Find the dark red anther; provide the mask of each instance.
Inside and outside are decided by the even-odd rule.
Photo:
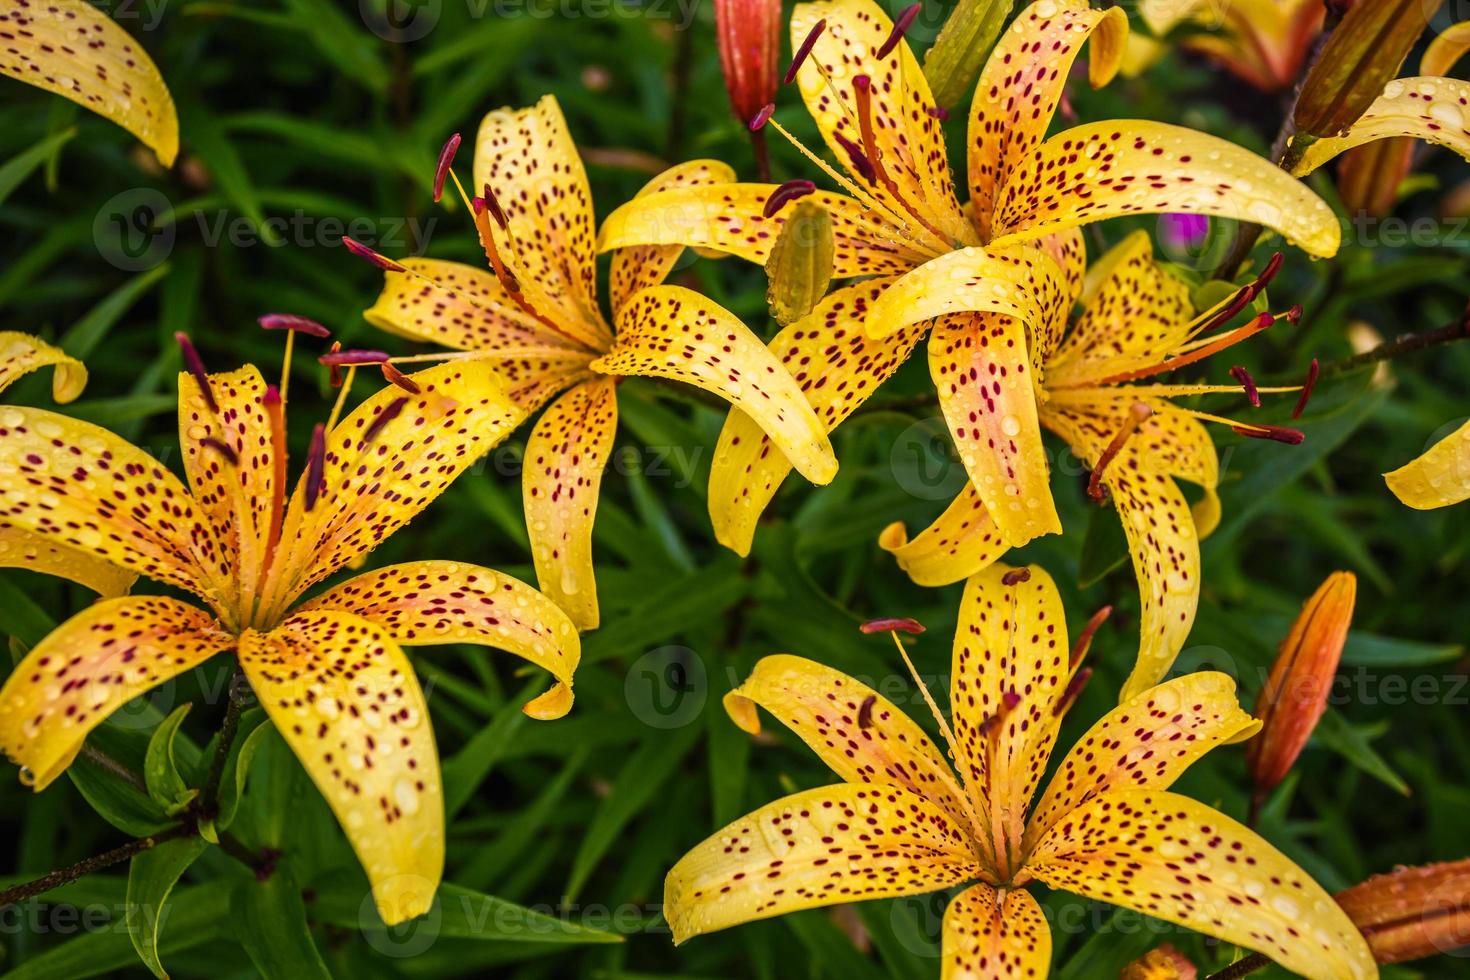
[[[877,178],[875,169],[862,148],[839,132],[833,131],[832,136],[842,147],[847,154],[853,167],[863,179],[870,183],[874,183]]]
[[[748,129],[752,132],[756,132],[761,130],[771,118],[776,108],[774,103],[769,103],[764,106],[752,117],[748,123]]]
[[[408,396],[400,396],[387,404],[377,417],[375,417],[364,432],[364,442],[369,442],[390,422],[399,415],[410,400]]]
[[[436,166],[435,177],[433,187],[433,200],[437,203],[441,199],[444,183],[461,142],[461,137],[460,133],[455,133],[446,142],[441,149]]]
[[[325,443],[325,426],[319,422],[313,429],[306,466],[304,496],[304,505],[307,512],[312,510],[324,487]]]
[[[174,336],[181,348],[184,365],[199,386],[206,402],[211,411],[218,411],[218,404],[213,394],[205,366],[198,352],[187,335],[177,331]]]
[[[1022,699],[1020,694],[1016,690],[1012,689],[1002,694],[1002,708],[999,714],[1002,718],[1019,705]]]
[[[343,382],[343,373],[338,365],[333,364],[329,366],[329,382],[331,387],[335,389],[340,387]],[[337,353],[343,348],[340,342],[334,341],[331,346],[331,353]]]
[[[1031,573],[1028,567],[1022,567],[1010,570],[1003,575],[1001,580],[1003,585],[1010,587],[1029,581],[1031,577]]]
[[[212,437],[206,437],[200,440],[201,445],[217,452],[222,456],[233,466],[238,465],[239,459],[238,455],[234,449],[222,441]]]
[[[1233,431],[1245,437],[1270,440],[1292,445],[1298,445],[1304,440],[1305,434],[1299,430],[1281,426],[1267,425],[1255,425],[1249,426],[1237,425],[1232,427]]]
[[[396,386],[414,395],[420,394],[423,390],[419,385],[389,362],[384,361],[381,366],[385,379]]]
[[[389,359],[390,355],[382,351],[362,349],[334,350],[329,353],[318,357],[319,363],[329,366],[354,366],[366,364],[379,364],[386,363]]]
[[[922,3],[915,2],[903,10],[895,21],[892,29],[889,35],[882,45],[876,50],[875,57],[880,60],[885,59],[894,49],[922,8]]]
[[[486,203],[484,197],[476,196],[471,199],[471,206],[474,213],[477,216],[485,210]]]
[[[1088,621],[1074,643],[1070,652],[1069,661],[1069,667],[1074,667],[1086,656],[1096,632],[1100,627],[1110,616],[1113,610],[1112,605],[1107,605],[1098,610]]]
[[[1092,675],[1093,670],[1090,666],[1075,673],[1069,681],[1062,695],[1053,708],[1053,715],[1059,717],[1069,710]]]
[[[913,634],[922,634],[926,628],[915,619],[906,618],[883,618],[862,623],[858,629],[865,634],[870,634],[882,632],[903,632]]]
[[[355,255],[385,271],[398,272],[403,272],[407,271],[406,267],[395,261],[386,257],[348,236],[342,236],[342,243]]]
[[[1286,320],[1291,324],[1295,325],[1300,323],[1303,315],[1303,311],[1300,304],[1294,304],[1284,315]]]
[[[769,219],[777,213],[789,203],[794,200],[812,193],[816,190],[815,184],[810,180],[800,179],[793,179],[781,184],[770,194],[763,208],[763,217]]]
[[[1229,374],[1239,382],[1253,407],[1261,408],[1261,401],[1256,383],[1247,369],[1242,366],[1236,365],[1229,369]]]
[[[864,700],[860,706],[857,718],[859,728],[864,730],[872,726],[872,710],[876,700],[876,695],[869,694]]]
[[[1316,384],[1320,369],[1318,359],[1314,358],[1311,362],[1297,403],[1291,415],[1291,419],[1298,419],[1306,407]]]
[[[1271,258],[1256,278],[1247,288],[1250,292],[1250,296],[1252,300],[1262,292],[1269,285],[1281,268],[1283,260],[1283,254],[1277,251]]]
[[[330,330],[318,322],[305,317],[289,314],[267,314],[259,317],[257,321],[262,328],[269,330],[286,330],[303,333],[316,337],[324,338],[330,336]]]
[[[793,82],[800,68],[807,58],[825,27],[825,18],[816,22],[794,54],[791,62],[783,77],[783,84],[789,84]]]
[[[492,218],[502,230],[507,229],[508,219],[490,185],[486,183],[483,187],[484,204],[488,209]]]
[[[927,108],[926,111],[928,115],[942,122],[947,121],[951,115],[946,108],[936,105]]]

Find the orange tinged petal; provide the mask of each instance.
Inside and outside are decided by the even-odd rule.
[[[65,770],[79,752],[88,733],[125,703],[231,647],[234,641],[207,612],[177,600],[153,595],[102,600],[61,624],[31,650],[10,675],[0,693],[0,746],[11,760],[22,766],[22,780],[40,792]]]
[[[1401,502],[1416,509],[1432,509],[1459,503],[1470,498],[1470,423],[1466,423],[1408,464],[1383,476],[1388,487]]]
[[[84,364],[61,350],[31,335],[13,331],[0,331],[0,391],[4,390],[21,377],[43,367],[53,366],[52,399],[59,404],[69,403],[79,396],[87,383],[88,376]]]
[[[907,790],[891,785],[858,785],[845,783],[793,794],[757,810],[723,828],[687,853],[670,871],[665,881],[664,914],[676,943],[735,925],[804,909],[868,899],[923,894],[974,879],[978,870],[965,830],[942,810]]]
[[[239,638],[239,662],[263,708],[322,794],[344,830],[368,876],[380,917],[390,926],[428,911],[442,875],[444,856],[444,808],[438,759],[425,698],[406,655],[381,626],[345,612],[319,610],[295,614],[266,634],[248,628]]]
[[[943,921],[941,980],[1035,980],[1046,977],[1050,970],[1052,940],[1050,926],[1035,899],[1025,889],[997,889],[986,883],[977,883],[957,895],[946,908]]]
[[[964,580],[982,570],[1011,548],[993,520],[972,483],[967,483],[942,514],[916,537],[910,540],[903,522],[895,522],[884,529],[878,539],[879,546],[893,555],[899,566],[917,585],[940,586]]]
[[[1420,61],[1419,72],[1421,76],[1447,76],[1463,56],[1470,51],[1470,21],[1460,21],[1435,34],[1426,47]]]
[[[618,419],[615,379],[603,377],[576,386],[556,400],[540,417],[526,446],[523,474],[523,505],[538,581],[544,593],[569,615],[579,629],[595,629],[600,621],[592,557],[592,533],[602,476],[613,448]]]
[[[1025,869],[1048,885],[1166,920],[1262,953],[1285,968],[1313,980],[1365,980],[1378,974],[1366,941],[1331,897],[1296,865],[1252,831],[1202,803],[1172,793],[1141,789],[1102,793],[1063,818],[1039,841]]]
[[[1247,767],[1255,783],[1257,797],[1264,796],[1285,778],[1324,712],[1350,626],[1356,597],[1356,578],[1351,572],[1337,572],[1328,577],[1306,603],[1279,648],[1270,673],[1258,697],[1254,713],[1263,725],[1260,736],[1251,742],[1247,751]]]
[[[1413,867],[1401,867],[1389,873],[1377,875],[1336,895],[1336,901],[1364,934],[1377,962],[1384,964],[1402,962],[1463,949],[1470,941],[1470,859]]]

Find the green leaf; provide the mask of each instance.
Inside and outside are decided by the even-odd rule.
[[[77,132],[76,127],[71,127],[47,137],[9,160],[0,169],[0,203],[4,202],[15,188],[21,184],[34,170],[51,157],[62,146],[74,137]]]
[[[271,247],[282,244],[278,234],[266,223],[259,194],[239,152],[212,115],[201,107],[195,107],[186,102],[179,104],[182,128],[211,173],[218,188],[225,196],[255,227],[263,241]]]
[[[1089,521],[1082,546],[1078,575],[1078,589],[1087,589],[1127,562],[1129,558],[1128,542],[1116,509],[1111,506],[1098,506],[1090,509]]]
[[[158,950],[160,930],[169,911],[166,905],[169,896],[181,876],[209,845],[197,835],[163,842],[132,857],[129,868],[126,905],[126,923],[133,945],[142,961],[156,977],[166,980],[168,976],[161,963]]]
[[[9,573],[0,574],[0,621],[6,634],[21,641],[28,648],[39,642],[56,627],[56,621],[36,603],[34,599],[21,588],[12,582]]]
[[[244,713],[240,720],[236,739],[227,758],[221,779],[218,803],[218,813],[213,822],[215,827],[221,830],[226,829],[234,822],[240,800],[243,796],[248,776],[258,750],[273,729],[267,722],[263,709],[256,708]]]
[[[361,23],[355,23],[342,13],[342,9],[328,0],[285,0],[297,25],[305,32],[323,55],[346,76],[354,79],[377,94],[387,90],[389,78],[388,71],[376,54],[376,39],[366,31]]]
[[[170,815],[178,814],[197,796],[198,790],[190,788],[180,773],[174,756],[173,743],[179,727],[193,705],[186,703],[174,710],[154,732],[148,743],[144,766],[144,775],[149,797]]]
[[[74,357],[83,360],[88,358],[127,311],[156,283],[169,272],[168,263],[163,263],[138,275],[112,292],[95,306],[62,337],[59,346]]]
[[[502,753],[526,718],[521,708],[540,684],[539,680],[535,685],[522,691],[520,696],[510,699],[496,713],[489,723],[479,731],[453,756],[442,765],[442,772],[446,817],[451,819],[460,812],[500,759]]]
[[[1329,707],[1322,717],[1312,736],[1323,745],[1342,756],[1353,765],[1403,795],[1410,795],[1410,789],[1406,783],[1370,745],[1370,736],[1366,730],[1352,726],[1340,713]]]
[[[234,932],[260,974],[267,980],[300,980],[331,977],[311,937],[305,902],[286,865],[280,865],[264,882],[253,879],[241,882],[235,889],[230,906]]]
[[[687,629],[702,626],[740,602],[750,587],[733,556],[723,555],[689,575],[672,578],[665,587],[652,591],[644,601],[608,620],[605,626],[584,640],[582,664],[586,664],[643,651]]]
[[[859,952],[849,937],[844,933],[820,909],[784,916],[782,920],[806,950],[808,962],[823,964],[825,976],[843,978],[847,980],[887,980],[885,972],[871,959]]]
[[[170,826],[171,822],[165,809],[153,801],[146,792],[116,773],[83,754],[66,771],[68,777],[93,809],[113,826],[134,837],[150,836]],[[91,739],[98,738],[95,732]]]

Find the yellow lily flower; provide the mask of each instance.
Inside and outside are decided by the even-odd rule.
[[[1183,646],[1195,618],[1200,588],[1199,540],[1219,522],[1218,460],[1203,421],[1228,424],[1239,434],[1295,444],[1303,437],[1298,430],[1228,419],[1175,405],[1171,397],[1211,393],[1261,394],[1295,389],[1260,388],[1239,368],[1232,385],[1151,383],[1148,379],[1212,356],[1297,313],[1259,315],[1234,329],[1226,325],[1259,295],[1279,265],[1279,256],[1250,284],[1205,313],[1194,316],[1188,287],[1154,262],[1151,241],[1143,231],[1133,233],[1092,266],[1079,293],[1072,294],[1055,263],[1035,249],[1024,260],[970,248],[933,261],[891,286],[873,304],[870,320],[904,329],[933,317],[949,318],[930,337],[930,366],[959,454],[973,474],[976,459],[1019,469],[1025,453],[1042,454],[1039,427],[1058,434],[1093,471],[1088,490],[1098,501],[1109,495],[1122,520],[1141,594],[1141,632],[1138,659],[1121,695],[1126,699],[1160,681]],[[911,541],[901,523],[888,527],[878,541],[920,585],[941,585],[965,579],[1009,550],[994,508],[969,484],[933,524]],[[1018,397],[1001,408],[995,395],[1009,376],[1017,378]],[[1198,484],[1205,496],[1191,508],[1175,480]],[[1079,300],[1083,311],[1068,328],[1068,313]],[[1028,499],[1016,493],[1007,506],[1019,507]],[[1023,345],[1027,336],[1039,339],[1028,355]],[[1006,469],[985,475],[1004,480]],[[1034,442],[1021,441],[1035,427]]]
[[[60,95],[124,127],[153,151],[164,166],[171,166],[178,151],[178,122],[173,100],[155,64],[139,45],[103,11],[86,0],[47,0],[44,4],[8,0],[0,5],[0,37],[4,37],[4,50],[0,57],[0,73]]]
[[[1308,875],[1251,830],[1202,803],[1167,791],[1187,767],[1213,747],[1250,737],[1259,726],[1236,702],[1234,680],[1216,671],[1186,675],[1135,695],[1098,721],[1066,756],[1034,808],[1031,804],[1065,714],[1085,677],[1085,639],[1069,654],[1065,615],[1055,585],[1043,569],[994,566],[967,581],[954,642],[948,721],[924,690],[948,747],[949,761],[916,723],[880,694],[853,678],[804,658],[782,655],[762,659],[746,682],[725,696],[727,712],[746,732],[759,733],[759,705],[808,744],[843,782],[790,795],[735,821],[692,849],[668,872],[664,909],[676,943],[701,934],[798,910],[868,899],[914,895],[968,884],[948,905],[942,924],[942,978],[1045,977],[1051,964],[1051,936],[1041,908],[1024,887],[1032,881],[1141,912],[1264,953],[1284,967],[1316,980],[1377,977],[1367,944],[1343,911]]]
[[[1079,0],[1042,0],[1022,10],[994,48],[977,86],[969,123],[968,162],[969,206],[961,210],[948,169],[939,116],[917,61],[872,0],[826,0],[796,5],[791,24],[801,94],[845,174],[809,155],[847,194],[813,191],[801,198],[821,204],[834,219],[834,277],[874,277],[833,293],[826,303],[776,335],[770,346],[792,370],[829,431],[849,415],[913,352],[926,330],[896,330],[871,305],[906,274],[958,249],[982,245],[992,255],[1045,252],[1059,261],[1068,291],[1080,291],[1086,258],[1080,225],[1114,216],[1159,212],[1195,213],[1249,220],[1277,229],[1315,255],[1332,255],[1341,235],[1330,208],[1300,183],[1242,147],[1188,129],[1139,119],[1092,122],[1046,137],[1073,62],[1086,40],[1094,39],[1088,72],[1095,86],[1108,81],[1117,69],[1128,24],[1123,9],[1093,10]],[[640,197],[612,213],[603,226],[600,248],[687,243],[764,263],[785,222],[781,205],[803,189],[792,185],[734,184],[683,188]],[[1004,539],[1013,546],[1061,529],[1048,488],[1029,377],[1007,369],[990,398],[1008,424],[994,436],[1006,455],[977,452],[965,455],[974,490]],[[757,519],[790,467],[748,421],[733,413],[720,440],[708,499],[719,540],[740,553],[747,552]],[[966,318],[943,318],[930,335],[931,362],[978,338]],[[989,349],[1024,353],[1027,341],[1013,318],[991,324],[1005,336]]]
[[[63,623],[29,652],[0,689],[0,749],[22,767],[21,780],[41,791],[72,763],[89,732],[123,703],[229,649],[268,715],[330,805],[368,874],[380,915],[391,924],[428,910],[443,871],[444,815],[438,759],[425,700],[404,647],[472,642],[504,649],[550,671],[556,685],[524,708],[534,718],[557,718],[569,709],[580,644],[572,622],[545,595],[495,570],[457,562],[417,561],[366,572],[296,606],[306,589],[362,557],[428,505],[466,468],[526,417],[491,376],[450,363],[410,375],[411,393],[392,386],[368,398],[338,424],[317,425],[303,476],[287,499],[284,396],[253,367],[209,375],[185,338],[187,373],[180,376],[179,431],[188,487],[143,450],[97,426],[43,410],[0,407],[0,519],[44,540],[191,593],[209,608],[159,595],[104,599]]]
[[[485,195],[470,203],[493,273],[455,262],[420,258],[389,263],[384,290],[365,315],[372,324],[396,334],[457,348],[457,363],[503,376],[512,398],[528,413],[555,397],[528,441],[522,491],[539,585],[585,630],[598,625],[599,613],[591,556],[591,535],[601,477],[611,451],[617,423],[616,386],[620,377],[641,376],[678,380],[714,393],[745,413],[806,478],[821,485],[833,479],[837,466],[827,435],[798,387],[761,340],[730,312],[691,290],[662,283],[682,251],[677,245],[623,249],[613,257],[610,286],[615,333],[605,321],[597,301],[592,203],[585,172],[556,99],[548,95],[529,110],[494,110],[481,122],[474,164],[475,184]],[[671,188],[731,181],[734,173],[719,161],[697,161],[673,168],[642,189],[643,196]]]
[[[1250,0],[1218,5],[1208,0],[1140,0],[1139,13],[1155,37],[1131,36],[1125,73],[1133,76],[1153,65],[1165,52],[1169,42],[1158,40],[1179,27],[1198,29],[1179,38],[1178,47],[1203,55],[1264,92],[1273,94],[1286,92],[1296,84],[1308,54],[1324,23],[1325,7],[1321,0]]]

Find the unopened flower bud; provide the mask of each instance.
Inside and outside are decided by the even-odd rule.
[[[1198,974],[1195,965],[1170,944],[1165,943],[1125,966],[1119,975],[1119,980],[1196,980]]]
[[[1426,26],[1431,8],[1420,0],[1375,0],[1353,4],[1325,44],[1301,90],[1293,116],[1298,133],[1317,138],[1342,135],[1384,91],[1385,85],[1396,77],[1408,53]]]
[[[832,277],[834,254],[834,239],[831,218],[821,205],[811,201],[801,200],[786,206],[789,216],[765,264],[769,281],[767,298],[773,316],[783,327],[805,316],[825,295]]]
[[[1470,947],[1470,859],[1413,867],[1401,867],[1389,873],[1377,875],[1336,895],[1336,900],[1365,937],[1376,961],[1383,964],[1403,962]]]

